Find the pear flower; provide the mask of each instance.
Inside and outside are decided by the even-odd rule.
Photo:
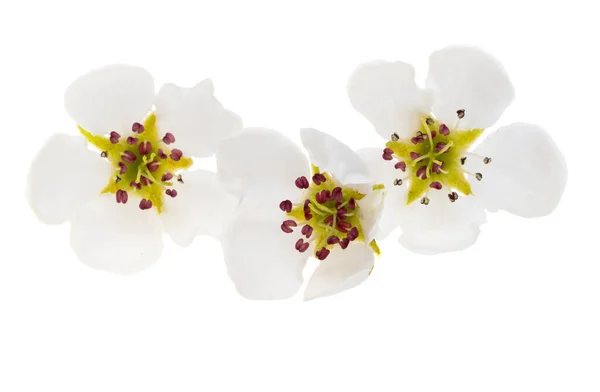
[[[155,94],[153,77],[142,68],[123,65],[112,65],[93,71],[77,79],[65,92],[65,106],[68,113],[78,126],[79,134],[56,134],[49,139],[33,161],[28,177],[28,201],[40,220],[48,224],[60,224],[68,221],[71,225],[71,245],[80,260],[91,267],[124,274],[140,271],[155,262],[161,253],[163,232],[167,232],[175,242],[183,246],[190,244],[197,234],[220,235],[224,217],[233,210],[237,201],[222,188],[215,173],[200,170],[188,171],[193,162],[190,156],[205,157],[213,155],[220,141],[242,127],[241,119],[226,109],[214,98],[212,81],[204,80],[192,88],[181,88],[172,84],[165,85]]]
[[[298,292],[303,282],[303,270],[311,254],[320,262],[303,293],[306,300],[331,295],[358,285],[368,277],[374,265],[374,255],[380,252],[372,236],[383,204],[383,187],[373,183],[365,164],[355,152],[335,138],[313,129],[301,129],[302,142],[309,155],[312,166],[297,145],[279,133],[271,130],[255,128],[247,129],[222,142],[217,153],[217,171],[223,183],[229,191],[239,197],[240,202],[221,239],[227,270],[239,293],[246,298],[267,300],[288,298]]]
[[[536,124],[516,123],[501,127],[475,146],[487,128],[495,124],[514,97],[513,87],[501,64],[484,52],[471,47],[448,47],[430,55],[426,89],[416,86],[413,66],[400,62],[376,61],[365,63],[357,68],[348,82],[348,94],[353,107],[371,122],[381,136],[388,139],[384,149],[363,149],[358,152],[369,165],[373,176],[389,189],[380,224],[382,238],[399,226],[403,230],[399,242],[413,252],[428,254],[460,250],[474,244],[486,219],[485,209],[493,213],[500,209],[524,217],[538,217],[551,213],[560,200],[566,184],[567,170],[563,156],[548,133]]]

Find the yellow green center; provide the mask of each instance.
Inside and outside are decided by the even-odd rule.
[[[88,142],[100,150],[102,154],[113,166],[114,172],[108,180],[108,184],[100,193],[116,194],[119,201],[120,193],[125,192],[130,196],[135,195],[152,207],[160,214],[163,206],[163,198],[165,194],[170,196],[172,191],[169,187],[173,186],[173,181],[181,181],[180,172],[192,166],[193,162],[191,158],[182,156],[180,150],[169,148],[159,133],[154,112],[150,113],[143,123],[143,131],[135,134],[135,127],[140,125],[134,123],[134,134],[118,138],[102,135],[94,135],[81,127],[78,128]]]

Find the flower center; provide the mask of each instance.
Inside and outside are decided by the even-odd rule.
[[[128,202],[130,193],[140,198],[139,209],[148,210],[154,207],[161,213],[164,194],[175,199],[177,191],[171,188],[174,180],[184,183],[180,172],[190,167],[193,162],[191,158],[184,157],[181,150],[167,147],[175,142],[175,136],[168,132],[160,139],[154,113],[151,113],[142,124],[136,122],[132,126],[133,135],[125,138],[113,130],[108,136],[94,135],[79,126],[79,130],[90,143],[102,151],[101,157],[108,159],[112,163],[115,172],[111,177],[108,184],[101,193],[110,193],[115,194],[116,202],[124,204]]]
[[[301,202],[293,203],[289,200],[282,201],[279,206],[281,210],[285,212],[289,219],[285,220],[281,225],[281,229],[286,233],[293,233],[295,227],[301,227],[302,237],[296,242],[295,247],[299,252],[304,252],[313,244],[315,257],[320,260],[324,260],[336,245],[345,250],[351,241],[365,242],[359,217],[359,206],[357,202],[366,196],[353,189],[337,184],[329,173],[320,173],[317,168],[313,166],[312,182],[303,176],[296,179],[295,184],[298,188],[305,190]],[[373,240],[372,248],[377,252],[375,243]]]
[[[436,120],[432,115],[421,118],[421,127],[410,140],[402,140],[394,133],[383,151],[382,158],[387,161],[396,160],[394,167],[406,173],[405,177],[394,179],[394,185],[399,186],[408,181],[408,192],[407,205],[420,198],[423,205],[429,205],[429,194],[430,190],[439,191],[446,187],[448,192],[448,197],[451,202],[457,201],[460,193],[466,196],[472,194],[471,187],[468,178],[473,177],[480,182],[484,176],[480,173],[471,173],[465,170],[463,166],[468,156],[480,157],[486,165],[491,162],[491,158],[478,156],[468,151],[484,130],[478,129],[459,130],[460,121],[465,115],[465,110],[457,110],[458,120],[452,129]]]

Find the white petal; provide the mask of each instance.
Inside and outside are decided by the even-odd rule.
[[[460,129],[479,128],[485,128],[494,124],[513,100],[514,96],[514,89],[503,66],[494,58],[481,50],[471,47],[449,47],[432,53],[429,60],[429,72],[426,83],[427,87],[434,91],[434,100],[433,113],[440,120],[453,126],[457,118],[457,110],[461,109],[465,110],[465,115],[460,124]]]
[[[82,262],[93,268],[120,274],[132,274],[145,269],[151,265],[158,259],[163,247],[162,236],[163,231],[161,223],[155,210],[142,211],[137,206],[136,200],[130,200],[127,205],[117,204],[113,195],[103,195],[88,202],[75,212],[71,221],[71,244],[76,254]]]
[[[303,144],[309,155],[311,163],[319,168],[323,172],[328,172],[335,176],[341,183],[346,185],[353,184],[369,184],[373,182],[370,176],[368,168],[358,155],[349,147],[337,139],[316,129],[305,128],[300,131]]]
[[[222,244],[227,270],[238,292],[247,299],[271,300],[288,298],[296,294],[303,282],[302,271],[311,252],[311,248],[302,254],[295,249],[295,243],[301,235],[298,228],[295,233],[285,234],[280,227],[285,217],[283,212],[276,213],[254,209],[247,209],[243,205],[238,208],[231,223],[223,235]]]
[[[394,179],[403,177],[404,173],[400,170],[394,168],[394,163],[382,159],[382,149],[374,148],[365,148],[357,151],[357,153],[363,160],[369,168],[376,182],[385,186],[385,197],[382,208],[377,223],[377,229],[371,235],[378,240],[383,240],[394,230],[399,227],[402,211],[406,202],[406,186],[393,186]]]
[[[207,79],[190,88],[183,88],[173,84],[166,84],[159,91],[156,102],[156,113],[158,126],[162,133],[170,132],[175,136],[178,148],[190,155],[200,157],[207,157],[214,154],[219,143],[234,132],[242,129],[242,120],[238,115],[224,108],[222,104],[215,98],[212,80]]]
[[[67,90],[65,94],[65,108],[75,122],[92,133],[105,134],[111,131],[124,132],[131,130],[132,123],[142,121],[151,109],[155,98],[154,84],[152,76],[143,68],[125,65],[111,65],[92,71],[76,80]]]
[[[27,179],[27,199],[40,220],[49,224],[59,224],[67,221],[72,213],[85,202],[99,195],[108,182],[112,170],[110,164],[97,153],[87,149],[85,141],[82,137],[63,134],[56,134],[51,137],[33,160]]]
[[[492,211],[503,209],[511,213],[525,217],[538,217],[551,213],[560,201],[567,182],[567,169],[564,157],[549,134],[540,126],[523,123],[516,123],[501,128],[487,137],[475,151],[479,155],[491,157],[493,161],[487,165],[474,158],[469,158],[467,162],[479,164],[475,170],[483,173],[483,181],[473,184],[473,191],[477,197],[482,198],[486,208]]]
[[[401,245],[416,253],[427,254],[432,254],[462,250],[475,243],[480,232],[479,226],[487,221],[484,209],[478,202],[477,198],[473,196],[460,197],[454,204],[450,202],[445,191],[431,191],[429,195],[430,203],[426,206],[421,204],[417,201],[402,209],[399,215],[401,219],[402,234],[399,241]]]
[[[304,300],[311,300],[319,297],[330,296],[357,286],[368,278],[374,263],[374,254],[372,250],[364,244],[356,243],[351,243],[347,249],[335,248],[325,260],[318,262],[320,263],[309,280],[304,295]]]
[[[225,191],[218,179],[216,173],[200,170],[189,172],[183,174],[184,184],[175,182],[173,187],[177,192],[175,199],[165,195],[163,212],[160,216],[165,230],[175,242],[181,246],[186,246],[191,244],[196,236],[206,234],[219,238],[225,226],[228,222],[238,202],[237,198]]]
[[[430,113],[431,103],[431,96],[416,85],[414,78],[415,74],[414,69],[411,65],[402,62],[372,61],[360,65],[351,76],[347,86],[349,98],[353,107],[371,122],[382,137],[389,139],[392,133],[396,133],[403,137],[407,137],[417,131],[420,123],[420,117]]]
[[[226,140],[220,145],[217,154],[217,160],[218,174],[228,190],[237,196],[258,201],[269,207],[274,205],[278,206],[280,201],[288,199],[292,200],[299,195],[299,190],[295,185],[295,180],[301,176],[308,176],[310,172],[309,165],[306,157],[295,143],[280,133],[272,130],[260,128],[248,128]]]

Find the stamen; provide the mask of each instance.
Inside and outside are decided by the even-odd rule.
[[[153,182],[151,180],[144,176],[140,176],[140,181],[141,185],[146,186],[153,184]]]
[[[293,231],[293,227],[297,227],[297,223],[295,221],[291,220],[285,220],[281,225],[281,229],[286,233],[292,233]]]
[[[358,228],[357,227],[353,227],[347,235],[347,237],[346,237],[349,241],[353,241],[358,238],[359,234]]]
[[[118,184],[121,180],[121,178],[117,175],[115,179],[115,183]]]
[[[130,187],[134,188],[138,190],[141,190],[142,187],[141,183],[137,183],[134,181],[133,180],[130,184]]]
[[[147,210],[151,208],[152,208],[152,204],[153,204],[151,200],[143,199],[140,201],[139,208],[142,210]]]
[[[166,173],[162,175],[161,180],[163,182],[165,182],[171,180],[173,177],[174,176],[170,173]]]
[[[136,160],[136,156],[133,152],[129,151],[124,151],[121,156],[121,159],[126,162],[131,163],[132,163]]]
[[[421,157],[421,154],[414,152],[410,152],[410,157],[413,161],[416,160]]]
[[[128,200],[128,195],[126,191],[122,190],[118,190],[116,193],[116,202],[119,203],[126,204]]]
[[[337,187],[332,190],[331,195],[332,198],[337,201],[340,202],[343,200],[343,193],[341,187]]]
[[[424,165],[420,167],[419,168],[416,172],[416,176],[419,178],[423,179],[423,180],[427,178],[427,167],[428,166]]]
[[[443,161],[437,161],[437,160],[432,163],[432,171],[437,174],[439,174],[443,172],[443,170],[442,170],[445,164]]]
[[[167,132],[163,138],[163,142],[168,145],[174,143],[176,139],[172,133]]]
[[[457,110],[457,117],[460,119],[464,118],[465,114],[465,110],[463,109],[459,109],[461,110]]]
[[[434,182],[432,182],[429,186],[434,189],[439,190],[443,189],[442,188],[442,184],[440,182],[436,181]]]
[[[434,122],[433,118],[429,117],[426,120],[426,124],[429,125],[433,125],[435,121]]]
[[[389,148],[384,148],[383,152],[382,157],[384,160],[392,160],[393,158],[393,150]]]
[[[483,160],[484,164],[488,164],[492,162],[492,159],[489,157],[485,157]]]
[[[350,198],[352,199],[349,199],[348,203],[348,207],[352,210],[354,210],[356,207],[356,202],[354,198]]]
[[[313,181],[317,186],[321,184],[322,183],[326,182],[326,178],[323,174],[319,173],[316,173],[312,178]]]
[[[441,124],[439,128],[440,135],[441,134],[445,136],[448,136],[450,132],[450,130],[447,126],[446,124]]]
[[[391,141],[395,142],[399,140],[399,135],[397,133],[393,133],[391,136]]]
[[[330,252],[327,248],[323,247],[323,248],[315,253],[315,254],[318,259],[322,261],[323,260],[328,256]]]
[[[337,225],[338,230],[344,233],[348,233],[351,228],[352,228],[352,224],[348,222],[344,221],[340,221]]]
[[[310,200],[306,199],[304,203],[304,216],[307,221],[311,220],[313,216],[311,213],[311,211]]]
[[[121,136],[120,135],[120,134],[114,131],[113,130],[110,134],[110,135],[109,139],[112,144],[116,144],[118,143]]]
[[[172,197],[173,198],[175,198],[177,195],[178,194],[176,190],[174,189],[168,189],[165,191],[165,195],[166,194]]]
[[[393,183],[396,186],[401,186],[403,184],[403,180],[401,179],[395,179]]]
[[[148,141],[144,141],[140,143],[138,147],[138,150],[141,155],[145,155],[150,153],[152,151],[152,147],[150,142]]]
[[[150,172],[154,172],[159,169],[159,167],[160,165],[158,161],[154,161],[150,162],[146,165],[148,169]]]
[[[158,149],[158,156],[162,159],[167,159],[168,157],[164,152],[162,149]]]
[[[183,153],[181,150],[177,149],[173,149],[170,154],[170,158],[174,161],[178,161],[183,157]]]
[[[140,139],[130,136],[126,139],[126,142],[130,145],[136,145],[139,140]]]
[[[295,185],[299,188],[302,189],[306,189],[309,187],[309,183],[308,179],[304,176],[300,176],[302,177],[298,177],[295,181]]]
[[[323,190],[317,193],[316,192],[315,198],[317,202],[317,203],[322,204],[330,200],[331,199],[331,195],[329,190]]]
[[[132,126],[132,131],[135,133],[139,133],[140,135],[143,131],[144,133],[144,127],[141,123],[135,122]]]
[[[284,200],[279,204],[279,208],[283,211],[287,213],[291,212],[293,206],[291,201],[289,200]],[[164,175],[163,178],[165,177]]]
[[[429,199],[428,197],[423,197],[421,200],[421,204],[424,205],[428,205],[430,200]]]
[[[464,165],[467,159],[467,157],[463,157],[460,159],[461,165]]]
[[[421,135],[419,136],[413,137],[411,138],[411,142],[414,144],[418,144],[424,142],[425,139],[423,135]]]
[[[478,181],[481,181],[483,177],[484,176],[480,173],[475,173],[475,176]]]
[[[338,218],[342,220],[346,219],[346,216],[347,212],[346,208],[343,207],[339,209],[338,210],[336,214]]]
[[[324,223],[329,226],[333,226],[333,223],[334,219],[333,215],[330,215],[325,218],[323,222]]]
[[[310,238],[310,237],[312,234],[313,230],[312,226],[308,225],[304,225],[301,231],[302,234],[306,236],[306,238]]]
[[[339,245],[342,249],[346,249],[348,247],[350,240],[347,238],[345,238],[340,241]]]
[[[177,181],[183,184],[184,182],[181,174],[180,173],[177,177]]]
[[[107,158],[108,156],[108,152],[106,151],[102,151],[100,155],[102,158]]]
[[[451,202],[455,202],[458,198],[458,194],[455,192],[451,192],[453,193],[448,194],[449,199]]]
[[[304,241],[301,237],[296,243],[295,246],[296,250],[297,250],[302,253],[303,252],[307,250],[309,246],[309,243]]]
[[[439,153],[441,153],[447,151],[446,146],[447,148],[447,143],[439,142],[438,142],[435,147],[435,150]],[[448,148],[449,150],[449,147]]]
[[[336,244],[340,242],[340,238],[336,236],[331,236],[327,238],[327,244],[332,245]]]
[[[395,169],[399,169],[403,171],[403,173],[406,169],[406,163],[403,161],[399,161],[401,162],[398,162],[394,165]]]

